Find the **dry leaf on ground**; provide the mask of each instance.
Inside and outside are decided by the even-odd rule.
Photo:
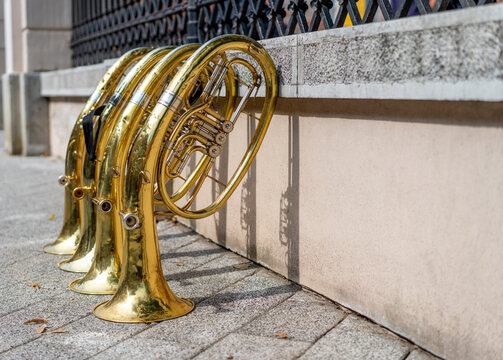
[[[36,318],[29,320],[23,323],[23,324],[27,325],[26,324],[34,323],[39,324],[47,324],[48,322],[44,319],[39,318]]]
[[[52,213],[49,218],[50,222],[51,221],[55,219],[55,215],[56,214]]]
[[[40,285],[37,284],[37,283],[34,283],[30,284],[27,286],[35,288],[35,290],[39,290],[40,289]]]
[[[36,333],[39,334],[43,333],[45,332],[47,327],[44,325],[41,326],[36,328]]]
[[[237,264],[233,265],[234,268],[239,269],[247,269],[253,264],[250,262],[248,263]]]
[[[53,330],[55,331],[50,331],[45,334],[48,334],[61,333],[65,333],[68,331],[66,330]]]
[[[277,338],[286,339],[288,338],[287,334],[284,332],[277,332],[275,335]]]
[[[75,299],[71,297],[69,299],[70,301],[74,301]]]

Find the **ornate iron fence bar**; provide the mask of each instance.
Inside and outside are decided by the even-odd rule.
[[[140,46],[178,45],[185,43],[203,42],[222,34],[243,34],[259,40],[287,35],[340,27],[347,25],[356,25],[417,15],[421,15],[459,8],[488,4],[497,0],[337,0],[336,4],[333,0],[239,0],[72,0],[72,18],[73,22],[72,47],[72,58],[74,66],[98,63],[108,58],[117,57],[129,49]],[[359,10],[358,1],[366,1],[364,11]]]

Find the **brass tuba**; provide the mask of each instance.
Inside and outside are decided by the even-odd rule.
[[[82,120],[84,116],[107,101],[122,76],[129,67],[133,63],[150,51],[152,49],[144,48],[139,48],[130,51],[121,56],[108,70],[102,78],[95,90],[86,103],[77,120],[73,128],[67,148],[65,164],[65,175],[60,176],[58,179],[59,184],[65,187],[65,202],[64,209],[63,226],[59,235],[56,241],[50,244],[44,245],[43,251],[51,254],[64,255],[70,255],[74,253],[77,247],[80,237],[80,232],[79,211],[78,204],[73,195],[74,189],[80,186],[80,179],[82,167],[82,159],[84,151],[84,142],[81,136],[82,126]]]
[[[78,201],[81,227],[79,245],[71,258],[61,261],[58,265],[60,269],[71,272],[79,272],[84,273],[88,272],[93,261],[96,243],[95,239],[96,229],[96,221],[94,200],[96,191],[95,176],[99,176],[99,170],[102,159],[103,145],[107,142],[114,125],[134,90],[140,81],[161,58],[171,51],[174,47],[161,47],[146,54],[126,75],[110,98],[102,112],[99,122],[102,129],[98,132],[99,127],[95,126],[96,130],[93,136],[98,138],[92,141],[92,148],[82,154],[82,160],[81,177],[80,186],[74,189],[73,196]],[[101,207],[107,206],[101,203]],[[94,155],[92,160],[90,154]]]
[[[125,166],[129,147],[135,135],[157,101],[163,89],[176,71],[191,54],[197,49],[200,45],[186,45],[177,48],[161,58],[152,59],[143,68],[144,72],[141,84],[136,88],[133,96],[128,96],[129,102],[120,116],[107,130],[108,135],[106,139],[100,140],[96,173],[96,194],[93,200],[97,207],[96,218],[96,250],[93,262],[90,269],[82,279],[78,279],[71,283],[70,288],[77,292],[92,294],[113,294],[118,284],[122,251],[122,236],[114,236],[114,233],[121,234],[122,229],[120,215],[114,216],[113,208],[117,208],[118,201],[116,189],[121,185],[117,183]]]
[[[115,199],[121,200],[113,209],[114,216],[121,216],[125,231],[115,231],[115,236],[122,237],[123,249],[120,280],[116,292],[110,300],[96,306],[92,312],[99,318],[117,322],[148,322],[165,320],[188,314],[194,307],[192,301],[175,296],[164,279],[161,267],[155,218],[156,192],[172,213],[189,218],[201,218],[213,214],[225,203],[244,176],[255,156],[265,135],[275,107],[278,89],[275,66],[265,50],[257,41],[241,36],[229,35],[216,38],[206,43],[189,58],[171,81],[132,143],[127,161],[127,172],[119,171],[118,180],[113,190],[117,192]],[[256,122],[254,133],[242,156],[241,161],[226,184],[220,181],[221,191],[210,204],[199,209],[194,208],[194,199],[207,179],[216,180],[209,176],[209,172],[227,142],[230,134],[245,114]],[[240,83],[241,99],[237,107],[225,113],[229,106],[218,106],[218,93],[227,77],[234,77]],[[255,115],[244,110],[248,101],[262,84],[264,89],[264,100],[259,114]],[[182,184],[178,187],[172,182],[176,179]],[[197,164],[190,170],[186,167],[191,163]],[[240,77],[235,77],[235,70]]]

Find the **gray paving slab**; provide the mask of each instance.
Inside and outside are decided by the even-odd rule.
[[[237,269],[233,266],[242,264],[245,259],[233,253],[228,252],[203,265],[192,270],[177,266],[172,264],[173,271],[165,272],[165,278],[172,289],[177,292],[183,293],[183,297],[188,297],[192,299],[196,302],[200,302],[210,296],[245,277],[253,274],[258,268],[255,264],[246,269]]]
[[[159,248],[161,254],[165,254],[169,253],[173,250],[187,245],[196,240],[200,239],[200,235],[192,230],[187,228],[180,224],[169,221],[160,221],[158,224],[158,230]]]
[[[37,339],[24,346],[20,346],[7,353],[6,357],[10,359],[55,359],[59,358],[66,359],[85,359],[104,350],[112,345],[132,336],[150,326],[146,324],[123,324],[101,321],[92,315],[88,315],[77,321],[58,328],[66,333],[42,334]]]
[[[439,358],[432,355],[420,349],[415,349],[410,352],[411,353],[407,356],[406,360],[438,360]]]
[[[48,297],[59,296],[70,296],[74,293],[69,291],[68,287],[70,282],[82,276],[82,274],[65,272],[61,270],[57,267],[57,263],[66,257],[42,254],[27,260],[18,261],[13,265],[7,267],[8,270],[2,273],[12,277],[7,279],[3,278],[0,281],[0,316],[4,315],[19,309],[27,307],[44,300]],[[40,289],[30,286],[34,284],[38,285]],[[22,274],[24,268],[26,273]]]
[[[344,319],[347,314],[331,302],[306,291],[302,291],[297,293],[287,300],[261,316],[257,319],[237,331],[240,333],[260,336],[275,337],[280,334],[291,340],[313,342],[323,335]]]
[[[283,301],[298,291],[299,287],[263,269],[253,275],[246,277],[221,291],[204,299],[195,297],[196,306],[195,310],[187,316],[161,323],[96,356],[97,359],[121,358],[127,356],[133,357],[140,356],[147,359],[154,359],[158,356],[165,358],[190,358],[199,354],[220,339]]]
[[[57,266],[58,262],[68,257],[69,256],[56,256],[43,253],[41,251],[36,253],[31,256],[20,259],[13,263],[4,265],[9,267],[9,272],[0,272],[0,284],[11,284],[31,282],[43,275],[54,270]],[[31,266],[27,266],[28,263]]]
[[[41,253],[35,249],[26,249],[24,244],[8,244],[0,242],[2,251],[0,258],[0,266],[4,267],[9,266],[21,260],[26,259],[39,255]]]
[[[36,318],[45,319],[48,323],[50,330],[58,329],[78,319],[90,314],[93,307],[99,302],[104,301],[103,297],[82,295],[69,291],[63,296],[58,296],[48,297],[44,300],[19,310],[0,317],[0,328],[4,329],[0,338],[0,342],[3,347],[0,352],[32,341],[43,335],[37,334],[35,328],[40,325],[32,324],[23,325],[25,321]]]
[[[53,286],[43,286],[38,290],[35,288],[29,287],[27,283],[13,285],[0,287],[0,311],[0,316],[6,315],[15,311],[31,306],[36,303],[43,301],[50,297],[66,292],[66,289],[57,288],[57,284],[49,284]],[[66,282],[64,286],[67,286]]]
[[[195,358],[199,360],[208,359],[214,359],[253,360],[251,359],[263,360],[272,359],[270,360],[293,359],[300,355],[306,348],[310,346],[310,342],[304,342],[251,335],[232,333]]]
[[[168,274],[182,272],[198,267],[211,261],[228,252],[222,248],[201,238],[191,242],[184,246],[179,247],[170,251],[164,250],[161,253],[161,258],[164,274]],[[171,240],[165,240],[168,242]],[[242,261],[246,261],[244,258]]]
[[[301,358],[304,359],[313,359],[364,360],[401,360],[410,352],[410,344],[405,341],[401,338],[385,329],[362,318],[354,315],[348,315],[341,323],[325,335],[308,350]]]

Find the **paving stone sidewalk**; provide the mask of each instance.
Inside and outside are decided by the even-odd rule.
[[[56,265],[63,257],[42,253],[41,247],[56,238],[60,230],[63,206],[63,192],[56,182],[57,176],[63,173],[63,160],[46,157],[25,158],[6,156],[3,149],[3,136],[0,131],[0,316],[0,359],[115,359],[126,358],[159,359],[343,359],[429,360],[437,359],[404,339],[342,307],[287,280],[268,270],[254,264],[247,268],[235,265],[248,263],[248,260],[218,246],[184,226],[167,221],[160,222],[158,226],[163,271],[171,287],[177,295],[193,299],[197,307],[189,315],[162,323],[142,324],[119,324],[99,320],[92,315],[91,308],[108,297],[83,295],[70,291],[67,285],[79,275],[60,271]],[[65,333],[39,334],[35,331],[40,325],[22,323],[34,318],[42,318],[48,321],[48,331],[64,329]],[[28,285],[39,284],[39,289]]]

